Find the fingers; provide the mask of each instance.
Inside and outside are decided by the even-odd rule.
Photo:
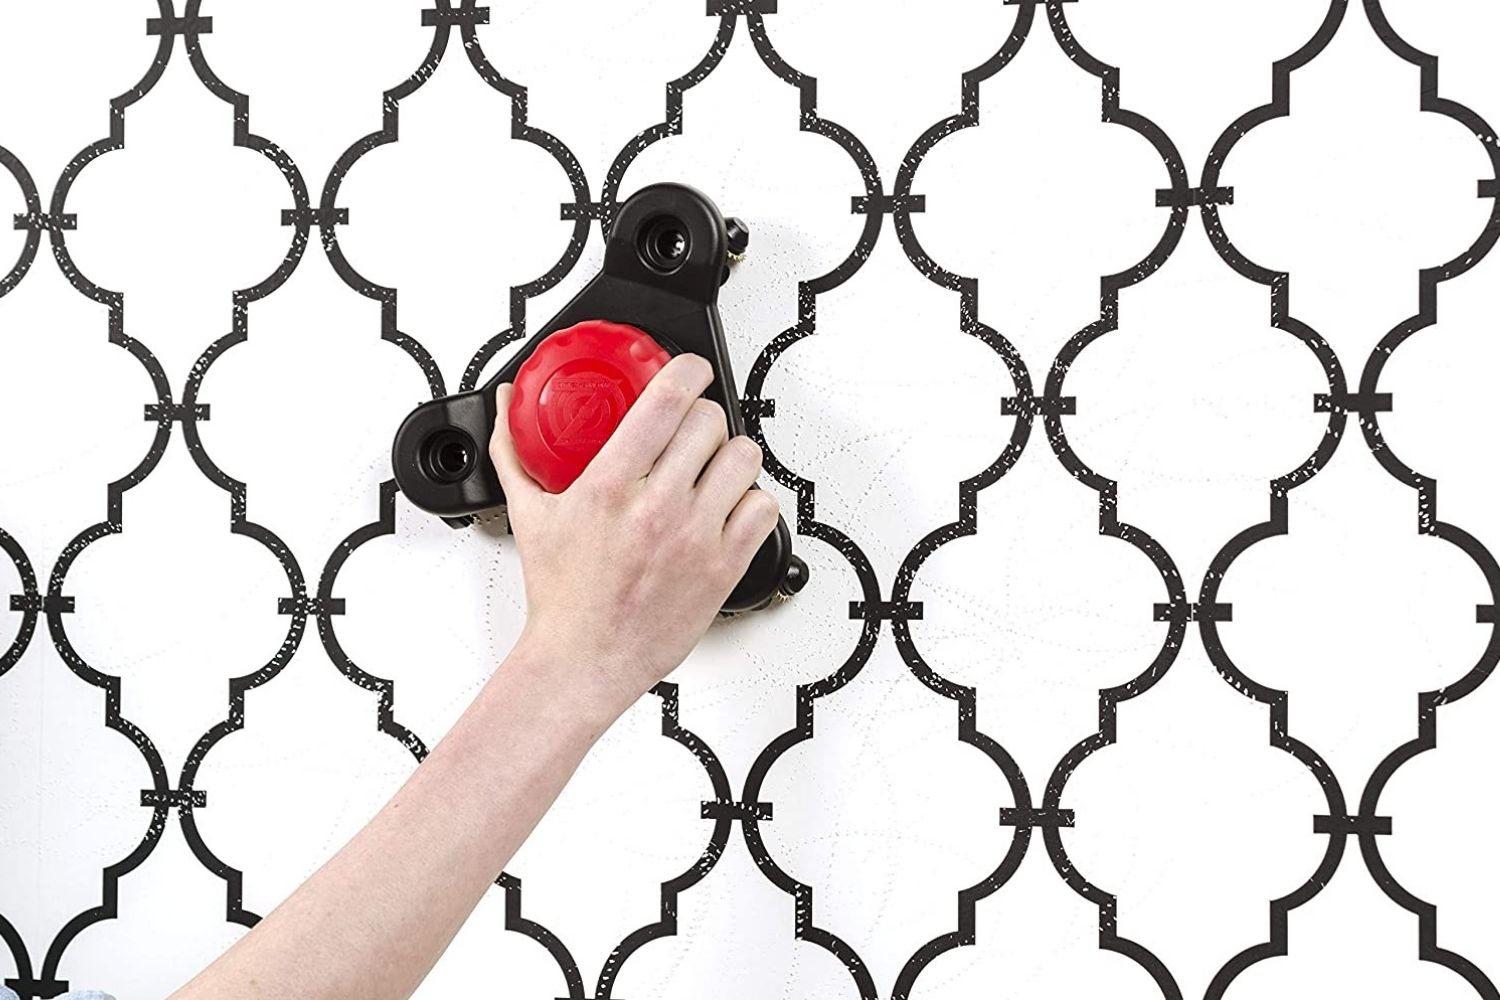
[[[719,523],[725,522],[755,481],[761,469],[762,454],[758,445],[747,436],[740,435],[726,441],[717,451],[702,474],[697,487],[699,505],[707,517]]]
[[[776,527],[779,515],[779,506],[775,498],[767,491],[752,489],[744,493],[728,517],[724,531],[724,541],[737,563],[747,567],[764,541]]]
[[[614,432],[580,477],[598,482],[631,482],[647,476],[674,436],[693,403],[712,382],[712,368],[707,360],[697,355],[683,354],[673,358],[651,379],[640,396],[627,412]]]
[[[516,453],[509,426],[509,407],[514,386],[509,383],[503,383],[496,389],[496,418],[488,449],[509,505],[524,504],[544,491],[524,469]]]
[[[701,396],[693,402],[674,435],[656,462],[648,477],[649,481],[667,489],[687,490],[692,488],[708,463],[728,437],[725,415],[720,405]]]

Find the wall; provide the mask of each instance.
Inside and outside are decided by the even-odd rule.
[[[697,654],[610,731],[439,965],[420,995],[535,998],[1500,996],[1496,748],[1500,516],[1494,455],[1500,87],[1492,67],[1500,12],[1455,0],[892,4],[742,0],[462,2],[100,2],[0,7],[0,210],[0,392],[0,952],[0,976],[27,998],[93,986],[127,999],[162,997],[267,912],[351,834],[443,734],[516,636],[524,614],[513,547],[495,522],[456,531],[410,507],[389,483],[389,435],[414,403],[476,382],[597,269],[609,207],[655,179],[692,182],[753,227],[751,253],[722,294],[736,372],[813,582],[793,602],[716,627]]]

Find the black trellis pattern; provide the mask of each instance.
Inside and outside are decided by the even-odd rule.
[[[378,697],[376,727],[421,761],[438,733],[421,733],[403,717],[394,682],[361,665],[339,637],[341,570],[362,546],[397,532],[397,493],[391,480],[379,487],[377,519],[353,526],[331,552],[294,551],[272,528],[251,518],[246,486],[208,453],[198,426],[218,412],[201,399],[204,380],[221,357],[253,334],[250,305],[277,292],[306,259],[312,237],[350,291],[380,304],[379,335],[415,363],[433,396],[476,385],[489,362],[527,334],[528,303],[574,274],[590,238],[608,227],[632,164],[655,143],[685,133],[684,95],[713,75],[738,35],[800,102],[798,128],[831,142],[851,163],[863,187],[849,192],[851,214],[864,217],[855,242],[832,270],[797,282],[795,323],[784,330],[755,331],[760,353],[742,377],[748,428],[765,450],[767,473],[795,499],[795,531],[845,559],[859,590],[846,596],[859,636],[848,651],[829,651],[826,677],[795,688],[795,723],[761,749],[738,790],[715,748],[680,722],[678,683],[657,686],[662,735],[692,752],[713,790],[700,815],[707,826],[700,858],[660,888],[660,915],[624,936],[600,969],[582,964],[564,934],[533,917],[519,876],[501,874],[506,929],[529,937],[552,955],[572,1000],[613,998],[617,978],[643,944],[678,934],[678,899],[708,877],[739,831],[758,869],[795,904],[790,934],[836,957],[861,1000],[902,1000],[919,992],[925,970],[943,953],[976,943],[976,904],[1004,890],[1030,851],[1044,851],[1061,882],[1097,909],[1097,945],[1140,966],[1167,1000],[1197,994],[1152,946],[1120,931],[1117,896],[1071,858],[1064,831],[1088,822],[1070,803],[1069,783],[1080,764],[1115,744],[1118,706],[1152,691],[1196,636],[1224,683],[1267,709],[1269,744],[1307,769],[1326,800],[1309,833],[1324,840],[1321,860],[1293,892],[1269,900],[1265,934],[1222,962],[1203,997],[1222,998],[1246,969],[1289,951],[1288,915],[1317,896],[1343,864],[1352,838],[1369,873],[1392,903],[1418,917],[1418,957],[1456,972],[1477,996],[1500,999],[1500,955],[1460,954],[1440,942],[1437,907],[1399,882],[1380,852],[1393,823],[1381,797],[1402,765],[1436,746],[1442,708],[1474,692],[1500,659],[1500,565],[1483,539],[1439,516],[1436,481],[1395,454],[1379,423],[1394,402],[1380,379],[1393,353],[1436,322],[1442,285],[1476,267],[1500,238],[1500,140],[1480,113],[1443,94],[1436,57],[1415,48],[1392,27],[1379,0],[1327,0],[1326,17],[1300,48],[1271,65],[1269,100],[1229,121],[1196,172],[1169,134],[1122,94],[1122,70],[1095,57],[1069,24],[1070,0],[1003,0],[1015,19],[986,60],[961,75],[959,108],[916,135],[892,177],[884,177],[866,141],[820,111],[817,79],[793,66],[776,45],[777,0],[707,0],[718,30],[695,66],[665,84],[664,117],[632,137],[593,182],[566,140],[532,119],[528,91],[485,51],[478,28],[504,26],[505,8],[438,0],[410,27],[431,39],[420,65],[382,95],[383,127],[348,143],[315,194],[301,167],[274,140],[256,133],[250,98],[217,75],[202,43],[216,29],[201,0],[158,0],[141,29],[156,40],[155,54],[137,84],[109,102],[109,133],[76,153],[56,180],[50,197],[0,133],[0,165],[21,193],[13,228],[25,235],[18,259],[0,279],[0,301],[39,268],[42,240],[76,292],[108,308],[108,340],[138,361],[155,390],[143,413],[156,432],[135,467],[106,488],[101,516],[55,553],[35,549],[24,523],[7,523],[0,492],[0,546],[20,582],[0,617],[11,637],[0,656],[0,685],[31,644],[50,641],[74,675],[103,692],[104,725],[132,742],[150,773],[139,804],[151,812],[138,845],[102,870],[97,903],[71,917],[48,942],[26,938],[0,898],[0,937],[15,973],[4,981],[25,1000],[111,984],[69,982],[68,950],[83,930],[118,917],[120,885],[151,855],[174,818],[197,860],[224,883],[224,919],[249,928],[260,918],[244,905],[243,873],[219,857],[200,830],[194,811],[211,807],[199,769],[224,738],[246,727],[246,695],[276,680],[311,635],[348,680]],[[1219,594],[1240,556],[1262,541],[1289,533],[1293,491],[1319,474],[1348,441],[1352,415],[1379,466],[1416,494],[1417,532],[1457,547],[1481,572],[1492,597],[1475,616],[1491,633],[1482,655],[1458,681],[1420,694],[1414,735],[1389,751],[1369,778],[1335,769],[1291,724],[1289,692],[1263,684],[1233,659],[1219,633],[1236,609]],[[1365,17],[1390,53],[1420,70],[1419,108],[1460,125],[1482,146],[1495,176],[1478,178],[1477,195],[1493,202],[1482,232],[1449,262],[1419,272],[1418,310],[1386,333],[1367,358],[1345,357],[1291,309],[1292,276],[1253,261],[1228,235],[1222,218],[1235,202],[1230,154],[1252,130],[1292,113],[1294,79],[1354,17]],[[1189,581],[1165,546],[1121,511],[1119,482],[1084,459],[1069,438],[1069,419],[1089,404],[1066,383],[1077,358],[1119,328],[1122,291],[1149,279],[1172,257],[1197,214],[1223,265],[1268,291],[1270,325],[1310,351],[1327,384],[1311,406],[1326,417],[1326,431],[1305,461],[1270,482],[1266,518],[1225,539],[1200,582]],[[887,629],[906,667],[932,693],[954,703],[958,740],[983,754],[1003,778],[1010,800],[994,804],[1009,841],[984,879],[957,890],[954,926],[904,957],[894,982],[880,982],[866,954],[823,920],[811,886],[790,873],[761,828],[777,814],[766,781],[790,750],[815,739],[819,702],[857,679]],[[994,404],[1012,422],[1004,449],[981,471],[957,484],[956,518],[926,532],[886,580],[855,538],[819,515],[816,473],[777,455],[767,423],[798,420],[796,411],[767,394],[768,379],[790,347],[819,333],[820,297],[854,278],[881,240],[894,238],[917,273],[957,297],[957,328],[995,352],[1015,386]],[[1082,733],[1049,773],[1024,772],[1002,734],[981,729],[978,690],[951,679],[912,633],[925,610],[913,587],[924,564],[946,544],[980,532],[979,494],[1003,485],[1039,426],[1062,469],[1097,497],[1097,531],[1129,545],[1160,576],[1160,593],[1142,613],[1163,624],[1159,649],[1126,682],[1098,691],[1097,730]],[[1140,194],[1160,210],[1160,233],[1144,258],[1100,278],[1098,315],[1049,357],[1025,357],[1005,332],[980,320],[980,280],[951,271],[926,251],[918,235],[926,205],[918,177],[925,158],[953,134],[980,125],[980,92],[1028,46],[1052,46],[1098,83],[1101,121],[1132,132],[1161,159],[1161,184]],[[509,136],[551,156],[572,192],[559,209],[572,237],[546,272],[511,288],[500,330],[473,344],[458,387],[447,385],[432,351],[402,326],[398,292],[358,272],[340,242],[343,182],[362,157],[399,139],[403,103],[449,60],[462,60],[509,105]],[[126,146],[127,116],[151,92],[172,58],[181,59],[233,118],[233,143],[265,158],[285,180],[289,204],[279,219],[289,232],[283,259],[263,280],[233,292],[229,332],[210,336],[178,392],[148,342],[126,333],[126,295],[92,281],[69,253],[68,236],[89,221],[68,207],[73,185],[95,160]],[[229,531],[261,545],[285,571],[286,593],[267,613],[286,619],[281,647],[255,671],[231,679],[223,717],[203,733],[178,766],[122,707],[122,677],[87,659],[69,638],[69,619],[88,610],[69,588],[69,569],[95,541],[127,530],[127,494],[150,476],[178,433],[203,476],[228,496]],[[731,192],[712,192],[732,209]]]

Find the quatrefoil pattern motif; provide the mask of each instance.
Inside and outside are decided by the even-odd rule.
[[[519,633],[525,611],[513,546],[493,518],[455,529],[411,507],[389,478],[389,435],[413,404],[478,383],[589,278],[620,200],[658,179],[685,180],[752,225],[753,241],[720,303],[747,418],[813,581],[794,601],[715,626],[695,654],[611,728],[474,914],[418,995],[494,994],[519,1000],[1054,997],[1500,997],[1496,782],[1500,709],[1500,514],[1492,403],[1500,362],[1500,85],[1492,69],[1500,14],[1482,5],[1409,0],[1003,0],[874,6],[853,0],[573,0],[528,6],[461,0],[91,0],[68,8],[0,6],[0,981],[27,1000],[98,988],[127,1000],[163,997],[259,920],[344,841],[440,739]]]

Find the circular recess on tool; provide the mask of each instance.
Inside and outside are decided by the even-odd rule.
[[[444,427],[429,435],[424,441],[420,450],[420,460],[423,471],[434,482],[448,484],[460,482],[472,472],[478,452],[470,435],[461,429],[452,427]]]
[[[687,259],[691,251],[690,229],[680,220],[670,215],[661,215],[649,220],[641,227],[637,237],[637,251],[641,259],[653,270],[661,274],[671,274],[677,271]]]
[[[547,336],[518,369],[507,419],[518,457],[526,471],[548,492],[559,493],[573,483],[611,435],[652,377],[667,363],[671,355],[647,333],[633,326],[604,320],[587,320]]]

